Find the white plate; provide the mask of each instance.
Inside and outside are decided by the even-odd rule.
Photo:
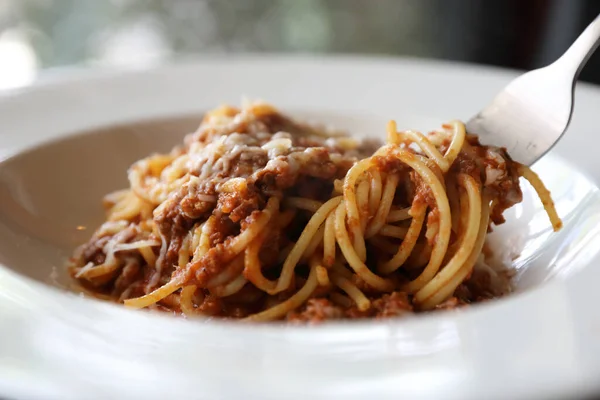
[[[90,233],[77,231],[77,225],[91,224],[100,217],[100,194],[123,182],[125,165],[157,143],[177,142],[179,135],[149,139],[146,131],[91,135],[62,139],[6,160],[0,164],[0,263],[0,333],[0,396],[19,398],[102,399],[227,398],[296,399],[429,398],[467,399],[572,397],[600,390],[600,292],[596,288],[600,278],[600,195],[595,183],[600,182],[596,118],[600,89],[580,84],[572,127],[559,146],[535,168],[552,190],[566,227],[560,234],[551,234],[536,199],[528,191],[524,203],[510,211],[509,222],[493,235],[499,250],[519,253],[519,294],[460,312],[437,313],[403,320],[330,325],[314,328],[203,323],[134,311],[69,294],[43,283],[73,245]],[[131,72],[79,73],[0,97],[0,137],[4,158],[34,144],[95,128],[150,119],[198,114],[223,102],[238,103],[241,95],[262,98],[295,115],[326,121],[360,134],[383,135],[386,120],[396,118],[402,128],[432,129],[453,118],[468,119],[515,75],[509,72],[471,66],[392,59],[277,57],[269,56],[204,60],[157,69]]]

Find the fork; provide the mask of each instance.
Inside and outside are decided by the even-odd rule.
[[[564,134],[571,119],[573,108],[575,83],[580,72],[600,43],[600,14],[595,19],[560,58],[548,66],[528,72],[515,79],[498,94],[491,103],[468,122],[466,126],[468,132],[478,135],[483,143],[504,147],[514,160],[526,165],[531,165],[550,150]]]

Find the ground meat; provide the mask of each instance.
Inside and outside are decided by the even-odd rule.
[[[482,169],[478,162],[479,158],[474,155],[463,152],[458,154],[458,155],[455,161],[452,166],[452,170],[458,173],[463,173],[472,177],[479,183],[482,179]]]
[[[199,219],[205,214],[210,211],[214,208],[214,203],[206,201],[191,197],[185,197],[180,204],[182,213],[186,218],[191,220],[195,219]]]
[[[216,209],[220,212],[227,215],[232,222],[237,223],[248,217],[250,215],[255,211],[263,208],[266,202],[264,196],[258,191],[254,189],[254,185],[246,185],[247,190],[227,193],[222,193],[219,197]]]
[[[158,208],[154,210],[154,221],[160,233],[169,241],[174,237],[183,236],[187,230],[191,225],[191,220],[183,214],[180,206],[180,202],[184,197],[184,193],[177,193],[177,195],[171,197],[167,200]]]
[[[328,320],[339,319],[344,317],[344,312],[342,308],[334,304],[326,298],[316,298],[308,300],[305,306],[299,311],[295,311],[288,314],[287,319],[289,322],[298,323],[312,323],[310,324],[319,323]]]
[[[225,243],[218,243],[207,252],[200,260],[190,263],[188,266],[189,271],[194,273],[194,280],[193,282],[199,286],[203,286],[213,277],[223,270],[227,266],[225,261],[228,251]]]
[[[398,173],[407,169],[406,165],[401,162],[397,157],[392,154],[388,154],[384,156],[377,156],[373,158],[373,160],[379,171],[386,173]]]
[[[413,308],[408,296],[405,292],[393,292],[390,294],[386,294],[372,302],[372,308],[376,311],[374,316],[381,318],[398,317],[413,313]]]
[[[173,236],[168,244],[166,256],[164,262],[167,264],[177,264],[179,253],[183,240],[183,236]]]
[[[198,308],[203,314],[213,316],[217,316],[221,314],[223,310],[223,305],[221,299],[215,296],[208,294]]]
[[[114,284],[115,293],[119,295],[134,283],[138,277],[140,269],[140,263],[135,259],[131,259],[125,266],[122,270],[121,274],[116,280]]]
[[[269,232],[267,237],[263,243],[259,255],[260,262],[263,269],[267,269],[272,266],[276,265],[279,260],[280,254],[279,255],[280,249],[284,248],[286,244],[288,244],[289,240],[286,240],[286,236],[279,230],[273,230]]]
[[[92,262],[96,265],[100,265],[105,261],[106,255],[103,250],[103,249],[106,244],[111,238],[110,236],[104,236],[96,240],[92,240],[89,246],[85,248],[82,254],[82,257],[85,263]]]
[[[346,309],[333,303],[329,300],[325,298],[314,298],[309,300],[300,310],[289,313],[287,317],[288,321],[314,324],[330,320],[343,319],[378,318],[389,318],[400,317],[413,314],[413,307],[407,294],[403,292],[392,292],[371,300],[371,308],[365,311],[360,311],[354,306]]]
[[[435,309],[440,310],[444,309],[446,310],[450,309],[454,309],[466,306],[468,305],[468,303],[453,296],[441,303],[436,306]]]

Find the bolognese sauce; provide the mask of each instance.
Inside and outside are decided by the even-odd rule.
[[[85,291],[132,307],[165,310],[191,317],[218,317],[260,321],[281,320],[308,323],[342,319],[402,317],[424,311],[456,308],[502,295],[510,291],[509,275],[495,274],[483,265],[482,248],[490,225],[503,223],[503,211],[522,200],[519,177],[528,179],[540,195],[555,230],[561,224],[547,191],[535,173],[510,159],[505,150],[480,144],[476,135],[467,134],[463,124],[455,120],[426,135],[413,131],[397,131],[395,122],[388,125],[387,144],[358,139],[333,131],[295,121],[265,103],[251,103],[239,109],[226,106],[207,113],[197,131],[186,136],[183,146],[175,147],[170,153],[152,155],[133,164],[129,171],[130,188],[106,196],[107,221],[76,251],[69,263],[70,272]]]

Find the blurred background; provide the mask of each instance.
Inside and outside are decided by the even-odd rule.
[[[0,0],[0,89],[13,88],[28,84],[54,68],[71,66],[142,67],[192,55],[208,55],[217,53],[260,52],[349,53],[377,55],[392,55],[472,62],[521,69],[529,69],[545,65],[560,55],[594,17],[600,13],[600,1],[593,0]],[[600,84],[600,53],[593,56],[580,79]]]

